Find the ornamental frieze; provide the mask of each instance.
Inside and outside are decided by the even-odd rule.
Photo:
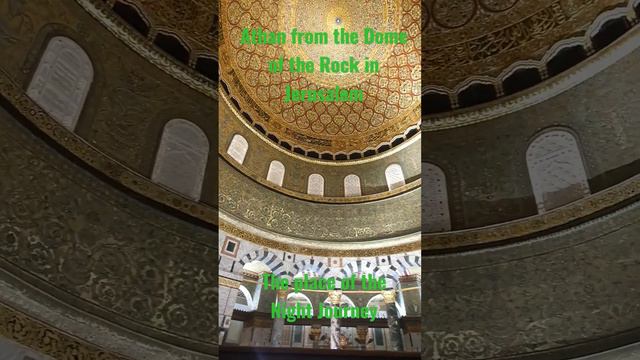
[[[453,1],[435,0],[424,0],[423,5],[423,27],[422,46],[423,50],[422,69],[423,88],[434,86],[453,89],[467,78],[483,76],[496,76],[508,67],[518,61],[538,60],[555,44],[559,41],[583,34],[600,14],[612,8],[627,6],[628,1],[612,0],[581,0],[577,1],[561,0],[528,1],[504,0],[457,0]]]

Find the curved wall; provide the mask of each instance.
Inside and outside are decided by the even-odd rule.
[[[565,359],[598,352],[640,340],[640,315],[638,277],[640,270],[640,245],[637,240],[640,230],[640,203],[636,202],[614,213],[570,229],[515,245],[442,256],[423,256],[423,289],[429,296],[423,305],[423,342],[425,350],[423,356],[445,360],[496,359]]]
[[[313,240],[330,242],[351,241],[369,241],[414,234],[420,231],[420,189],[415,189],[388,199],[356,204],[330,204],[318,203],[292,198],[266,188],[238,171],[221,158],[219,165],[220,173],[220,211],[242,222],[270,232],[300,239],[300,245],[304,245],[304,240]]]
[[[0,181],[0,268],[25,284],[53,297],[82,314],[90,314],[117,331],[128,332],[179,348],[213,356],[217,351],[217,266],[211,262],[217,252],[217,233],[186,221],[137,200],[135,195],[121,190],[70,161],[32,134],[4,109],[0,109],[0,169],[4,175]],[[90,331],[80,328],[72,335],[89,342],[101,340],[85,337]],[[0,302],[16,302],[11,293],[3,291],[0,295]]]
[[[452,226],[453,230],[478,227],[536,215],[537,210],[526,162],[526,150],[533,138],[543,130],[558,127],[567,128],[575,134],[585,165],[591,194],[606,189],[640,172],[640,129],[637,125],[637,114],[640,110],[637,85],[640,81],[640,50],[636,50],[628,56],[581,84],[555,97],[521,111],[473,125],[450,129],[423,133],[423,160],[437,165],[443,169],[447,177]]]
[[[220,111],[220,132],[219,153],[225,154],[234,135],[238,134],[244,137],[249,145],[249,149],[242,165],[242,171],[262,180],[266,179],[270,163],[274,160],[280,161],[285,167],[285,176],[282,188],[303,194],[307,192],[307,180],[309,175],[316,173],[322,175],[325,179],[325,189],[324,193],[326,197],[344,197],[344,177],[350,174],[354,174],[360,177],[363,195],[370,195],[388,192],[387,184],[384,171],[388,166],[395,163],[400,164],[407,184],[420,180],[420,140],[416,137],[404,144],[375,157],[345,162],[331,161],[322,161],[296,155],[281,149],[277,145],[269,143],[243,122],[247,121],[235,114],[227,104],[221,104]]]
[[[1,44],[5,50],[0,68],[0,83],[10,82],[11,86],[26,91],[43,53],[50,39],[55,36],[68,37],[79,45],[87,54],[94,69],[94,77],[74,133],[65,134],[65,130],[57,130],[52,137],[57,141],[68,138],[73,138],[65,143],[86,162],[103,162],[102,157],[115,164],[110,170],[114,173],[131,172],[150,179],[164,124],[175,118],[187,119],[202,129],[212,143],[210,153],[215,153],[217,137],[217,100],[182,83],[152,64],[115,36],[74,1],[63,2],[48,2],[38,4],[28,2],[15,13],[0,11],[0,20],[8,24],[24,24],[7,26],[9,42]],[[215,156],[209,155],[201,201],[212,207],[217,206],[217,173]],[[89,156],[87,148],[98,151],[100,156],[96,159]],[[162,60],[164,55],[153,53],[149,43],[145,50]],[[10,100],[26,106],[26,100],[15,97]],[[32,116],[40,112],[36,106],[29,111]],[[166,68],[173,67],[171,61],[166,55]],[[53,131],[54,126],[48,125],[46,130]],[[28,21],[17,21],[25,17]]]
[[[451,6],[447,3],[427,0],[423,2],[423,49],[427,49],[423,56],[423,101],[432,103],[430,107],[424,107],[425,114],[445,113],[453,109],[468,108],[519,92],[557,75],[593,56],[638,23],[639,3],[634,0],[556,1],[467,1]]]

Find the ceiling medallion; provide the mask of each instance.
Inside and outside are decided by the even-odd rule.
[[[421,4],[416,0],[374,0],[355,3],[349,6],[327,0],[315,1],[313,6],[297,0],[265,1],[248,4],[237,0],[222,0],[221,25],[223,34],[220,52],[221,62],[221,78],[233,99],[237,101],[240,112],[248,115],[250,122],[272,141],[303,149],[307,152],[341,154],[363,153],[385,144],[390,147],[396,144],[395,140],[417,127],[420,120],[420,93],[421,89],[420,38]],[[243,28],[259,28],[269,32],[284,32],[288,39],[293,29],[308,32],[326,32],[332,37],[334,29],[359,32],[360,40],[358,44],[334,44],[332,40],[325,44],[240,45],[239,41]],[[321,55],[337,61],[349,60],[350,56],[379,60],[381,70],[377,73],[358,72],[338,73],[315,72],[309,73],[290,73],[287,65],[282,73],[268,72],[268,61],[281,58],[288,59],[298,57],[302,60],[319,64]],[[302,90],[317,90],[323,88],[357,88],[365,92],[364,102],[348,103],[283,102],[286,86]],[[379,32],[408,32],[407,44],[388,45],[380,44],[365,45],[362,40],[364,28],[372,28]]]

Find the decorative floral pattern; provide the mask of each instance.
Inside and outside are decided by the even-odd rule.
[[[217,235],[213,232],[181,221],[140,203],[104,184],[42,144],[23,129],[4,112],[0,111],[0,171],[3,175],[0,181],[0,256],[22,271],[36,276],[35,285],[46,283],[57,288],[52,295],[73,302],[84,301],[94,309],[113,313],[109,320],[125,325],[132,321],[149,329],[150,335],[162,331],[209,345],[217,342],[217,254]]]
[[[640,228],[640,206],[635,204],[614,215],[599,219],[590,224],[526,244],[462,255],[426,257],[423,262],[422,290],[429,296],[423,300],[423,358],[443,360],[479,360],[499,358],[520,358],[531,353],[576,347],[576,353],[580,352],[580,345],[591,341],[608,339],[613,335],[636,329],[636,337],[640,316],[640,290],[637,286],[637,275],[640,270],[640,244],[636,241]],[[542,353],[540,359],[552,358]]]
[[[627,6],[628,0],[579,0],[575,1],[555,0],[523,1],[515,0],[423,0],[422,43],[422,81],[423,91],[428,90],[450,94],[453,98],[474,79],[496,79],[496,84],[504,80],[498,78],[509,66],[519,61],[537,61],[559,41],[576,37],[592,24],[599,15],[613,8]]]
[[[127,360],[126,358],[97,348],[91,345],[77,340],[53,328],[49,327],[37,322],[26,316],[0,304],[0,336],[13,340],[25,346],[56,359],[64,360],[69,359],[119,360]]]

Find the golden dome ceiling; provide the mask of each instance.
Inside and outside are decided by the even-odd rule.
[[[585,58],[595,52],[592,38],[605,22],[625,11],[633,13],[634,0],[422,0],[421,11],[414,0],[369,0],[346,6],[335,1],[321,0],[310,6],[294,0],[278,1],[221,1],[221,5],[207,0],[107,0],[108,6],[122,5],[134,8],[150,31],[142,33],[154,42],[158,33],[178,38],[183,48],[176,58],[214,81],[218,81],[217,63],[208,59],[218,58],[218,20],[228,35],[221,51],[229,52],[226,80],[227,89],[256,128],[290,150],[299,145],[298,153],[359,153],[371,155],[402,141],[413,124],[412,110],[417,110],[411,94],[418,78],[414,61],[422,48],[422,93],[436,94],[436,102],[445,101],[434,110],[432,98],[424,99],[423,112],[428,115],[490,101],[534,85],[559,72],[548,70],[546,64],[561,48],[579,45]],[[405,30],[410,32],[411,40],[407,46],[362,48],[326,46],[302,47],[283,46],[270,49],[263,47],[240,49],[229,41],[237,36],[238,29],[246,25],[260,25],[269,30],[287,31],[292,28],[329,30],[338,26],[359,30],[364,26],[372,26],[382,30]],[[251,66],[266,66],[266,60],[276,54],[299,55],[316,60],[320,53],[340,57],[350,53],[368,54],[385,62],[381,73],[375,76],[331,75],[327,76],[278,74],[269,76]],[[326,106],[322,104],[284,104],[274,100],[282,91],[283,84],[295,84],[305,89],[337,84],[363,88],[370,96],[365,103]],[[495,88],[482,90],[488,99],[462,101],[459,94],[473,84],[485,84]],[[503,84],[517,70],[534,70],[524,84],[514,76],[508,89],[503,89]],[[422,28],[422,41],[420,45],[414,43],[419,35],[414,29]]]
[[[303,149],[305,153],[360,154],[383,145],[390,147],[418,126],[420,119],[420,3],[416,0],[372,0],[353,3],[348,6],[339,2],[326,0],[314,1],[313,6],[296,0],[252,2],[248,1],[222,0],[220,18],[222,35],[220,48],[221,76],[224,90],[248,121],[276,142]],[[379,31],[407,31],[409,40],[405,45],[334,45],[330,42],[326,45],[240,45],[242,28],[262,28],[269,31],[280,31],[290,34],[291,29],[296,28],[300,31],[329,32],[341,27],[361,33],[365,27],[372,27]],[[351,57],[377,59],[380,63],[380,72],[376,74],[354,73],[342,74],[314,73],[310,74],[290,73],[286,64],[284,72],[275,74],[268,71],[268,61],[282,57],[286,59],[297,56],[317,63],[322,54],[338,61]],[[286,84],[298,89],[317,89],[329,87],[358,88],[364,91],[365,97],[362,103],[340,103],[282,102]]]

